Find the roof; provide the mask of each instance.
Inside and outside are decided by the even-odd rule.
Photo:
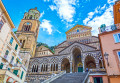
[[[38,45],[38,48],[44,46],[42,47],[48,48],[49,51],[54,54],[53,50],[52,50],[48,47],[44,45],[40,45],[39,47]]]
[[[78,24],[76,25],[72,28],[70,29],[66,32],[65,33],[67,34],[76,28],[79,27],[90,29],[92,29],[92,27],[81,25]]]
[[[15,28],[15,27],[7,11],[1,0],[0,1],[0,8],[1,8],[3,12],[1,13],[5,13],[4,14],[9,23],[11,27],[11,28]]]

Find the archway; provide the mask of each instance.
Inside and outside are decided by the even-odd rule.
[[[73,72],[83,72],[83,67],[81,57],[81,50],[80,52],[79,48],[75,48],[72,53],[73,53]]]
[[[66,58],[65,57],[62,61],[61,65],[61,69],[62,71],[66,71],[66,73],[70,73],[70,63],[68,59]]]
[[[87,68],[89,69],[87,70],[92,69],[96,68],[96,65],[94,57],[90,56],[87,56],[85,59],[85,69]]]

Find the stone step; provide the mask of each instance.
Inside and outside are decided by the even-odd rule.
[[[85,78],[87,74],[88,73],[79,72],[81,73],[67,73],[58,78],[51,82],[49,83],[82,83]]]

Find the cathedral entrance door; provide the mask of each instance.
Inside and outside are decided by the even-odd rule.
[[[83,67],[78,67],[78,72],[83,72]]]

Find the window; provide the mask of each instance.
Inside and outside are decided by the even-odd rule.
[[[18,47],[18,44],[16,44],[15,49],[16,51]]]
[[[10,71],[10,68],[7,69]]]
[[[4,56],[4,58],[8,58],[7,57],[9,53],[9,51],[7,49]]]
[[[22,48],[23,48],[25,43],[25,41],[24,39],[21,47]]]
[[[94,77],[94,83],[103,83],[102,77]]]
[[[12,56],[11,63],[14,59],[14,56]]]
[[[16,76],[18,74],[18,70],[14,70],[13,72]]]
[[[13,42],[13,37],[11,37],[10,42],[11,46]]]
[[[120,33],[116,33],[118,34],[113,34],[113,35],[115,42],[116,43],[120,42]]]
[[[3,63],[0,64],[0,69],[4,68],[3,67]]]
[[[21,77],[22,80],[23,76],[24,72],[22,70]]]
[[[120,51],[118,53],[117,52],[118,58],[120,62]]]
[[[31,29],[32,23],[28,22],[26,22],[23,26],[23,30],[26,31],[30,31]]]
[[[0,31],[2,28],[3,24],[4,24],[2,20],[0,22]]]
[[[5,55],[8,55],[9,53],[8,49],[7,51],[6,49]]]

